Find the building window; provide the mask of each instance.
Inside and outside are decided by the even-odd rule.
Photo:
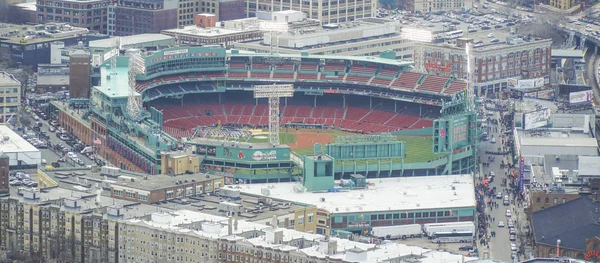
[[[537,203],[541,203],[541,199],[539,196],[536,200]]]
[[[128,198],[135,199],[136,193],[132,192],[126,191],[126,197]]]
[[[562,198],[562,202],[563,204],[566,203],[566,198]]]
[[[118,190],[113,190],[113,195],[116,196],[122,196],[122,191]]]
[[[549,203],[550,202],[548,197],[545,198],[545,203]]]
[[[173,191],[168,191],[166,197],[168,199],[173,199],[174,195]]]
[[[299,216],[298,219],[298,225],[303,225],[304,223],[304,216]]]
[[[557,204],[558,203],[558,199],[556,198],[553,199],[554,204]]]
[[[313,222],[313,215],[314,214],[310,213],[308,215],[308,221],[306,222],[311,223]]]
[[[148,199],[148,195],[140,194],[138,194],[138,200],[147,201]]]

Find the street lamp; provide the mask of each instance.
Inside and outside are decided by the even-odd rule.
[[[556,257],[559,257],[560,253],[560,245],[561,241],[559,238],[557,241],[556,253]]]

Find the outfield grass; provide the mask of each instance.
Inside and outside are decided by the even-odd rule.
[[[442,154],[435,154],[432,152],[433,148],[432,136],[397,136],[398,139],[406,143],[406,156],[404,159],[404,163],[411,163],[424,162],[435,159],[446,155]],[[321,130],[321,132],[331,134],[335,138],[342,136],[348,136],[352,135],[356,136],[356,134],[333,130]],[[296,154],[303,155],[313,155],[313,148],[304,148],[302,149],[297,149],[293,150]],[[364,165],[368,161],[362,160],[356,160],[357,165]],[[402,162],[402,158],[395,158],[391,160],[394,163],[398,163]],[[381,159],[382,164],[390,162],[387,160]],[[346,161],[347,163],[351,161]]]

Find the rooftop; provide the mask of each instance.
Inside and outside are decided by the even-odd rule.
[[[164,30],[161,32],[170,33],[207,37],[211,37],[233,35],[240,33],[256,31],[260,31],[257,24],[256,26],[249,25],[239,28],[227,28],[223,27],[205,28],[199,27],[194,25],[188,26],[181,28],[170,29]]]
[[[69,77],[69,75],[38,75],[37,78],[37,85],[40,86],[59,86],[61,85],[68,86],[70,82]]]
[[[352,190],[340,189],[340,192],[306,192],[298,191],[300,187],[295,183],[263,184],[253,184],[241,185],[240,192],[261,196],[266,196],[283,200],[314,205],[332,212],[349,213],[363,211],[386,211],[391,210],[434,209],[472,207],[476,205],[474,192],[473,179],[471,175],[445,175],[441,176],[432,176],[397,178],[381,179],[374,179],[368,180],[368,189]],[[263,195],[266,191],[269,195]]]
[[[136,34],[138,35],[120,37],[120,44],[123,48],[127,48],[127,46],[134,46],[145,43],[150,42],[168,40],[175,40],[174,37],[161,34]],[[89,48],[112,48],[115,43],[115,38],[111,38],[107,39],[95,40],[89,42]]]
[[[579,160],[578,165],[579,175],[585,177],[600,177],[600,156],[579,156]]]
[[[0,42],[17,44],[22,43],[31,43],[48,42],[76,36],[82,34],[88,34],[89,30],[85,28],[74,27],[66,23],[48,23],[33,26],[9,24],[0,24]]]
[[[40,151],[8,127],[8,126],[4,124],[0,126],[0,152],[9,153],[15,153],[34,152],[38,152]]]
[[[210,181],[215,179],[222,178],[220,176],[200,173],[201,174],[186,174],[174,176],[164,175],[152,175],[144,178],[132,176],[127,176],[127,174],[123,174],[120,178],[112,183],[113,187],[116,186],[126,187],[143,190],[150,191],[158,189],[170,188],[180,184],[180,182],[199,182]]]
[[[592,201],[591,196],[582,196],[582,197],[566,203],[555,206],[533,213],[531,220],[536,243],[551,246],[555,246],[558,239],[562,240],[560,246],[565,248],[582,251],[586,251],[585,239],[592,238],[600,232],[600,228],[598,212],[600,209],[600,203]]]
[[[389,59],[373,56],[343,56],[321,55],[317,55],[287,54],[278,54],[276,55],[282,59],[290,58],[293,59],[300,59],[304,58],[309,59],[321,59],[352,60],[358,62],[367,62],[376,63],[394,66],[407,66],[415,64],[409,61],[403,61],[399,59]],[[263,53],[259,53],[244,51],[244,52],[236,50],[228,55],[231,57],[263,57],[266,55]]]
[[[550,137],[542,138],[526,137],[522,137],[521,142],[521,146],[549,146],[572,147],[596,147],[598,146],[597,142],[595,138],[585,138],[563,137]]]
[[[128,57],[120,56],[117,59],[117,63],[116,70],[111,69],[110,63],[106,62],[100,69],[101,81],[101,85],[97,86],[94,86],[94,88],[104,94],[106,97],[114,99],[121,98],[127,98],[129,95],[129,78]],[[140,96],[140,94],[134,91],[135,96]]]
[[[137,218],[154,213],[158,211],[163,212],[168,212],[172,210],[165,208],[159,208],[155,206],[136,203],[104,196],[100,196],[96,193],[90,193],[67,189],[60,187],[49,189],[41,191],[39,199],[28,199],[23,196],[16,193],[16,188],[9,198],[16,199],[24,203],[33,203],[53,205],[59,207],[62,211],[66,211],[78,213],[87,213],[92,212],[96,214],[100,214],[106,217],[110,216],[107,212],[108,207],[121,208],[121,219]],[[76,207],[67,204],[66,200],[78,202]]]
[[[21,84],[13,75],[3,71],[0,71],[0,87],[20,87]]]
[[[374,263],[396,258],[414,258],[409,262],[421,262],[425,263],[442,262],[460,262],[472,260],[476,258],[464,258],[460,255],[389,242],[379,245],[361,243],[344,239],[332,238],[328,240],[337,244],[334,253],[328,253],[319,243],[326,240],[324,236],[315,234],[306,233],[288,229],[274,229],[269,226],[249,222],[242,220],[237,221],[237,227],[232,228],[232,236],[228,232],[228,218],[209,215],[202,213],[186,210],[179,210],[168,213],[154,214],[150,217],[128,220],[129,224],[161,229],[168,229],[175,232],[211,238],[221,238],[245,241],[255,246],[282,251],[294,251],[311,257],[323,259],[328,258],[352,261],[359,261],[365,263]],[[277,232],[282,231],[282,243],[275,242],[266,235],[267,232]],[[244,238],[246,232],[259,232],[260,236],[252,238]],[[359,260],[350,257],[356,253],[365,253],[365,258]]]

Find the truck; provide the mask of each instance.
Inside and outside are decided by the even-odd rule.
[[[451,232],[470,232],[475,233],[475,224],[471,221],[466,222],[459,222],[437,223],[423,224],[423,230],[428,237],[432,237],[435,233],[442,232],[446,233]]]
[[[119,177],[120,173],[120,169],[115,167],[111,167],[105,166],[101,168],[101,173],[99,173],[103,176],[111,177],[115,178]]]
[[[408,225],[387,226],[383,227],[373,227],[371,232],[372,236],[384,239],[405,239],[409,237],[411,238],[416,237],[420,237],[422,234],[422,226],[419,224],[410,224]]]

